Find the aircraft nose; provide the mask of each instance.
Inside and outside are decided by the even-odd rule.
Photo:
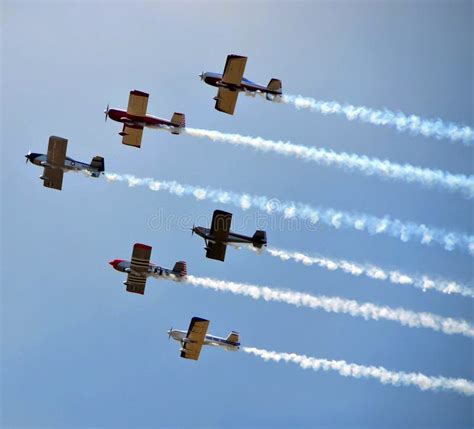
[[[116,262],[116,260],[112,260],[108,262],[110,263],[109,264],[113,267],[115,268]]]

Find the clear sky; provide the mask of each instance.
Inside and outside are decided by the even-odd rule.
[[[214,187],[405,220],[473,234],[472,202],[457,194],[367,176],[203,140],[145,129],[141,150],[120,145],[120,124],[104,120],[104,106],[126,107],[130,89],[150,92],[148,112],[169,119],[174,111],[185,112],[188,126],[252,135],[365,155],[471,175],[473,150],[464,146],[311,112],[240,96],[234,117],[213,110],[215,89],[200,82],[200,71],[222,71],[227,53],[248,55],[246,78],[264,83],[273,77],[282,79],[284,92],[378,108],[386,108],[473,126],[472,96],[473,7],[470,1],[301,2],[2,2],[2,19],[2,428],[269,427],[473,427],[472,399],[453,393],[422,392],[416,388],[385,386],[373,380],[345,378],[333,372],[315,372],[284,363],[268,363],[249,355],[205,348],[198,363],[179,358],[179,345],[167,339],[168,328],[186,329],[192,316],[208,317],[212,334],[225,336],[232,329],[240,332],[243,345],[427,374],[474,379],[472,339],[388,323],[250,299],[151,279],[143,296],[125,293],[122,276],[106,263],[113,258],[129,259],[133,242],[153,245],[152,261],[167,267],[186,259],[190,274],[360,300],[474,321],[471,299],[358,278],[228,248],[225,264],[204,258],[203,241],[181,227],[223,206],[137,189],[67,173],[61,193],[42,187],[39,168],[24,163],[27,151],[45,152],[50,134],[69,138],[68,155],[83,162],[102,154],[108,171]],[[351,230],[336,230],[320,224],[314,232],[285,225],[268,227],[269,245],[444,277],[472,285],[472,258],[466,254]],[[231,208],[236,226],[248,220],[242,232],[252,234],[256,228],[256,212]],[[156,224],[157,216],[169,222]]]

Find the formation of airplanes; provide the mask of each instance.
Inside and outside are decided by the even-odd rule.
[[[126,287],[126,291],[143,295],[145,290],[146,282],[148,277],[153,277],[159,279],[166,279],[178,282],[185,280],[187,275],[187,266],[185,261],[177,261],[172,269],[164,268],[150,262],[152,247],[141,243],[135,243],[132,252],[131,261],[116,259],[108,262],[116,271],[127,273],[127,279],[123,282]],[[206,345],[224,348],[229,351],[237,351],[240,346],[238,333],[233,331],[225,338],[206,334],[210,321],[197,317],[193,317],[187,331],[169,329],[168,335],[181,344],[180,356],[187,359],[198,360],[202,346]]]
[[[282,94],[282,85],[279,79],[272,78],[267,86],[254,83],[243,76],[245,69],[247,57],[236,55],[228,55],[223,74],[204,72],[200,75],[201,81],[218,88],[218,94],[214,97],[216,110],[233,115],[240,91],[249,95],[264,94],[269,101],[277,101]],[[127,110],[107,107],[105,111],[105,121],[109,118],[124,125],[120,134],[124,145],[141,148],[144,127],[163,130],[175,135],[181,134],[186,127],[185,114],[174,112],[170,120],[166,120],[147,113],[149,94],[143,91],[131,90]],[[26,161],[45,169],[40,177],[45,187],[61,191],[64,172],[83,172],[86,176],[97,178],[106,171],[104,157],[94,156],[90,164],[78,161],[66,156],[68,140],[62,137],[50,136],[46,154],[28,152],[25,156]],[[152,247],[141,243],[134,243],[131,260],[115,259],[109,262],[114,269],[127,275],[124,283],[127,292],[144,295],[147,279],[151,277],[179,282],[187,280],[187,265],[185,261],[177,261],[171,269],[162,267],[150,262]],[[265,231],[257,230],[251,237],[231,231],[232,213],[215,209],[210,228],[194,225],[191,231],[204,239],[207,258],[220,261],[225,260],[227,246],[238,247],[249,246],[261,251],[267,244],[267,236]],[[207,333],[210,321],[199,317],[193,317],[187,331],[169,329],[168,336],[181,343],[180,356],[187,359],[198,360],[203,346],[214,346],[230,351],[240,350],[239,334],[233,330],[225,339]]]

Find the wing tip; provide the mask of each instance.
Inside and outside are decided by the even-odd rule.
[[[140,248],[146,250],[150,250],[153,248],[150,246],[145,244],[139,243],[135,243],[134,246],[134,248]]]
[[[52,135],[48,138],[51,139],[64,140],[68,141],[67,140],[66,138],[54,135]]]
[[[143,97],[147,97],[148,99],[149,95],[149,94],[145,92],[138,90],[132,90],[131,92],[130,90],[130,95],[134,95]]]
[[[224,210],[223,210],[218,209],[214,210],[214,215],[231,215],[232,217],[232,213],[224,211]]]
[[[211,322],[207,319],[205,319],[197,316],[193,316],[191,320],[191,322]]]
[[[243,59],[247,59],[248,57],[236,54],[229,54],[228,57],[229,58]]]

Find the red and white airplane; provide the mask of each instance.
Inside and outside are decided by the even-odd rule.
[[[118,134],[123,137],[122,142],[123,144],[140,148],[143,132],[143,128],[148,128],[163,129],[169,131],[173,134],[178,135],[185,126],[185,115],[182,113],[174,113],[170,121],[151,115],[147,114],[147,109],[149,94],[136,90],[130,91],[128,106],[127,110],[116,109],[107,107],[105,111],[105,121],[109,117],[113,120],[124,124],[122,131]]]
[[[115,270],[127,273],[127,279],[124,283],[127,287],[126,291],[134,293],[144,294],[147,277],[153,277],[159,279],[166,279],[178,282],[184,280],[187,274],[187,269],[186,262],[182,261],[175,262],[173,269],[169,269],[161,267],[150,262],[152,247],[144,244],[136,243],[133,248],[131,261],[116,259],[108,262]]]

